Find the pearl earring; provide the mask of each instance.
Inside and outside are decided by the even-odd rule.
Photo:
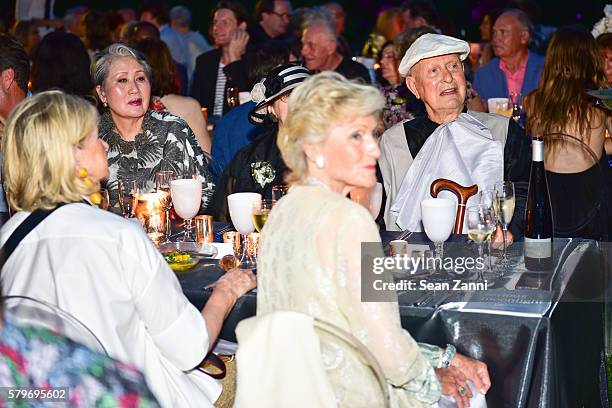
[[[315,162],[315,166],[319,169],[323,169],[325,165],[325,161],[324,156],[320,155],[318,155],[317,157],[316,155],[314,162]]]

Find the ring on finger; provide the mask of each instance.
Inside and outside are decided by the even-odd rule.
[[[467,394],[467,389],[463,386],[459,386],[458,389],[460,395],[462,396],[466,396]]]

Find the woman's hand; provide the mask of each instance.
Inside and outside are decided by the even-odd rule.
[[[214,291],[222,291],[230,294],[235,297],[234,301],[255,287],[256,287],[256,277],[250,269],[236,269],[231,270],[223,275],[215,284]]]
[[[441,391],[443,395],[453,397],[456,402],[458,408],[470,407],[469,401],[472,396],[471,390],[468,385],[466,376],[458,369],[452,366],[445,368],[439,368],[434,370],[441,385]]]
[[[451,363],[451,367],[455,367],[464,374],[467,379],[472,381],[476,388],[483,396],[488,391],[491,385],[491,382],[486,364],[482,362],[462,355],[457,352]]]
[[[496,230],[493,234],[491,238],[491,247],[494,249],[499,249],[503,248],[503,232],[501,226],[497,226]],[[513,235],[508,229],[507,234],[507,246],[510,246],[513,242]]]

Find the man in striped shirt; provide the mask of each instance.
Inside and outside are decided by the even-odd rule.
[[[198,100],[202,107],[206,107],[214,120],[229,110],[227,99],[227,88],[246,81],[246,71],[241,63],[241,59],[245,52],[249,37],[247,30],[247,14],[242,4],[232,1],[220,1],[213,12],[212,35],[216,48],[201,55],[196,59],[196,64],[191,91],[191,96]]]

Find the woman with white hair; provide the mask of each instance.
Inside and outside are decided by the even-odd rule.
[[[97,95],[105,109],[100,119],[99,132],[100,138],[109,144],[108,157],[110,174],[107,184],[113,205],[117,199],[118,179],[125,177],[137,180],[140,188],[146,191],[155,190],[155,173],[161,170],[172,170],[177,177],[191,177],[194,172],[203,183],[202,207],[206,208],[213,193],[214,183],[207,167],[206,157],[199,145],[193,132],[184,120],[167,112],[159,112],[149,109],[152,76],[151,67],[139,52],[123,44],[113,44],[95,55],[91,67],[91,71]]]
[[[278,144],[289,171],[288,180],[292,185],[287,195],[277,202],[263,229],[258,264],[258,315],[281,310],[297,311],[333,324],[356,336],[377,358],[391,387],[392,397],[400,406],[411,407],[428,406],[437,402],[441,393],[454,396],[459,407],[467,406],[471,393],[465,381],[471,380],[483,395],[490,385],[486,364],[454,353],[454,346],[448,346],[446,350],[431,345],[418,345],[400,324],[397,300],[385,302],[361,302],[362,286],[360,247],[363,242],[381,243],[377,227],[367,209],[345,197],[355,187],[372,188],[376,182],[376,162],[381,154],[374,134],[384,102],[377,88],[349,81],[337,73],[326,72],[308,78],[292,92],[288,100],[288,114],[279,131]],[[370,381],[364,364],[346,349],[337,353],[323,354],[323,358],[340,359],[336,368],[326,370],[339,406],[354,407],[382,406],[376,395],[377,384]]]

